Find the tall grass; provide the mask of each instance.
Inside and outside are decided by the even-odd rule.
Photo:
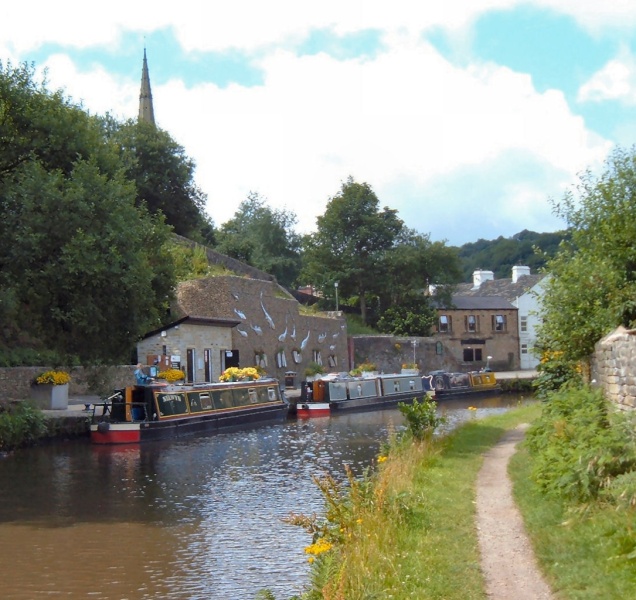
[[[329,539],[334,546],[315,557],[310,588],[301,598],[305,600],[441,599],[450,600],[482,599],[486,597],[480,568],[478,544],[475,528],[475,480],[482,462],[482,453],[497,442],[505,430],[536,415],[538,409],[529,406],[484,420],[476,419],[444,438],[395,438],[390,441],[387,454],[379,456],[376,470],[357,481],[349,477],[348,485],[340,486],[332,477],[318,481],[327,504],[327,521],[321,522],[296,516],[291,520],[311,529],[317,539]]]

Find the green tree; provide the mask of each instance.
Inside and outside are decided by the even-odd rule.
[[[135,186],[124,177],[122,165],[112,146],[105,142],[101,120],[87,114],[58,93],[51,94],[34,79],[32,66],[0,68],[0,213],[0,322],[0,353],[26,347],[53,350],[59,357],[77,358],[85,362],[128,359],[138,337],[150,328],[158,325],[168,303],[174,283],[172,265],[165,250],[170,231],[161,218],[152,218],[145,208],[135,207]]]
[[[242,202],[233,218],[225,223],[217,233],[218,245],[216,249],[220,252],[249,264],[276,277],[277,281],[282,285],[290,287],[295,283],[300,269],[300,236],[293,231],[297,221],[296,215],[290,211],[272,209],[258,193],[250,192],[247,199]]]
[[[363,322],[367,321],[367,297],[377,296],[378,288],[385,279],[385,254],[392,247],[404,224],[397,216],[397,211],[386,207],[379,211],[379,199],[367,183],[356,183],[351,177],[342,185],[340,193],[331,199],[323,215],[317,218],[317,232],[304,238],[303,246],[304,250],[302,276],[319,289],[331,290],[335,281],[339,282],[339,289],[343,297],[357,297]]]
[[[175,142],[168,133],[148,123],[130,120],[124,123],[119,123],[110,118],[104,118],[104,126],[108,136],[118,149],[128,178],[136,183],[136,201],[138,206],[145,204],[152,215],[162,213],[166,218],[166,222],[174,228],[175,233],[198,242],[214,245],[215,240],[213,224],[205,212],[206,196],[194,183],[195,162],[186,156],[184,148]]]
[[[561,361],[577,361],[588,358],[598,340],[620,324],[632,329],[636,324],[636,190],[636,153],[617,148],[607,159],[604,172],[598,177],[588,171],[582,175],[576,188],[565,195],[562,201],[554,203],[554,212],[566,221],[570,229],[571,241],[562,243],[556,256],[548,262],[547,270],[552,275],[547,281],[542,309],[543,322],[539,332],[539,345],[545,351],[558,356]]]

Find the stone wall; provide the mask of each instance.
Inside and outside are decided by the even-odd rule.
[[[82,367],[77,367],[70,370],[71,378],[69,389],[69,396],[96,395],[105,395],[111,390],[116,388],[134,384],[133,366],[119,366],[107,367],[96,369],[86,369]],[[45,371],[50,370],[56,370],[52,367],[9,367],[0,369],[0,402],[26,399],[30,398],[30,390],[35,378]]]
[[[606,398],[614,403],[623,410],[632,410],[636,408],[636,330],[628,330],[624,327],[620,327],[602,339],[596,344],[591,363],[591,377],[594,385],[599,386],[603,391]]]
[[[377,367],[378,371],[385,373],[399,373],[403,364],[415,363],[422,374],[435,370],[458,371],[465,370],[453,354],[444,344],[435,338],[427,337],[402,337],[387,335],[360,335],[350,337],[350,359],[352,368],[356,367],[365,362],[373,362]],[[413,345],[414,340],[416,344],[414,349]]]

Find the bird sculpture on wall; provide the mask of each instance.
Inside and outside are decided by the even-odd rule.
[[[242,337],[248,337],[248,332],[242,330],[237,327],[236,330]]]
[[[241,311],[235,308],[234,307],[234,311],[240,319],[245,320],[246,318],[245,314]]]
[[[262,335],[262,330],[260,326],[256,325],[250,325],[251,329],[256,332],[258,336]]]
[[[260,297],[260,303],[266,320],[272,329],[275,329],[275,325],[273,320],[272,318],[267,311],[264,305],[263,300],[263,293],[261,290]]]
[[[310,331],[308,331],[307,335],[301,342],[301,350],[304,350],[306,347],[310,337]]]

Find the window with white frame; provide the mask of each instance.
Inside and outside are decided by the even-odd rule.
[[[477,332],[477,317],[474,315],[467,315],[465,324],[466,326],[466,331],[469,332]]]
[[[526,316],[521,316],[520,319],[520,331],[523,332],[527,332],[528,330],[528,317]]]
[[[521,354],[523,355],[527,355],[528,353],[528,345],[526,344],[521,344]]]

